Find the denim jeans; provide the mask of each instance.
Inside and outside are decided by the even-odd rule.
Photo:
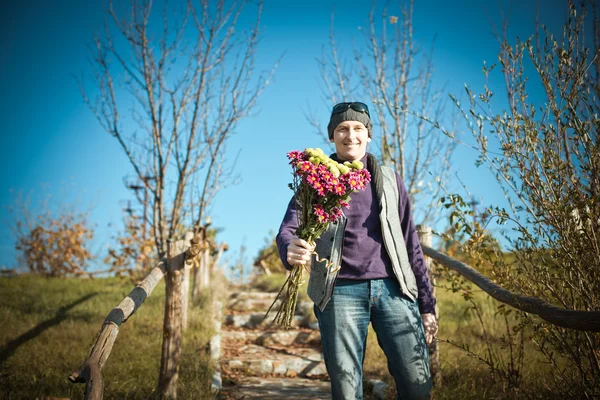
[[[388,369],[395,381],[398,399],[428,399],[431,387],[428,350],[426,345],[423,326],[417,303],[401,293],[398,282],[393,278],[370,280],[358,280],[338,279],[334,288],[333,296],[323,311],[314,308],[320,326],[324,358],[331,382],[332,396],[334,400],[363,399],[362,376],[362,372],[369,323],[372,323],[379,344],[387,358]]]

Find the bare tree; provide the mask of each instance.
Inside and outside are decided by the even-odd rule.
[[[157,16],[151,0],[130,0],[126,4],[110,0],[107,5],[107,20],[102,34],[95,37],[90,64],[98,95],[92,99],[80,79],[81,94],[102,127],[116,139],[130,162],[137,176],[149,193],[148,223],[159,260],[168,253],[168,243],[182,236],[187,227],[192,226],[197,233],[218,190],[231,181],[231,165],[227,167],[225,156],[227,141],[236,128],[239,120],[251,114],[259,96],[269,83],[275,68],[255,76],[255,58],[257,49],[262,1],[255,8],[255,22],[247,30],[239,27],[240,16],[247,8],[254,7],[243,0],[230,2],[201,0],[194,3],[190,0],[181,11],[166,1]],[[166,396],[175,396],[176,371],[175,379],[159,388]],[[173,279],[182,279],[182,274],[169,278],[168,288],[182,287]],[[179,346],[162,346],[176,350]],[[168,303],[171,292],[167,290]]]
[[[150,192],[152,209],[148,218],[160,257],[166,253],[168,239],[182,230],[185,216],[189,217],[194,227],[198,227],[216,193],[227,181],[224,160],[226,142],[240,120],[250,114],[259,96],[268,84],[274,69],[252,81],[262,4],[258,6],[255,25],[247,32],[234,29],[245,5],[244,0],[231,3],[202,1],[196,8],[190,0],[181,21],[171,21],[169,5],[165,1],[161,26],[152,13],[152,2],[145,0],[131,0],[128,12],[123,18],[110,0],[107,12],[114,25],[106,24],[104,34],[96,37],[91,64],[99,95],[93,100],[88,95],[81,80],[82,95],[104,129],[117,140],[131,163],[138,177]],[[202,182],[195,189],[191,181]],[[197,196],[199,200],[194,202],[185,200]],[[122,116],[127,113],[131,114],[129,121]]]
[[[441,98],[442,92],[434,90],[432,82],[433,68],[432,59],[433,49],[426,51],[418,46],[413,36],[413,1],[400,2],[400,16],[389,15],[389,1],[385,5],[380,15],[376,15],[376,1],[373,0],[368,19],[368,29],[364,32],[365,46],[354,46],[353,60],[349,62],[341,56],[340,45],[336,42],[333,25],[334,17],[332,12],[329,48],[329,53],[324,52],[319,62],[325,102],[328,108],[339,102],[367,99],[374,108],[371,112],[371,116],[381,129],[372,136],[377,147],[374,152],[384,164],[392,166],[403,177],[412,202],[420,205],[416,211],[419,222],[431,222],[435,212],[434,204],[441,189],[433,181],[445,180],[451,170],[448,164],[456,144],[424,121],[422,115],[437,121],[442,121],[445,102]],[[308,120],[330,145],[326,131],[314,113],[309,112]]]

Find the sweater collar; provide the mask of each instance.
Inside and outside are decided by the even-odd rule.
[[[330,158],[339,163],[343,163],[345,161],[341,161],[337,156],[337,153],[334,153],[330,155]],[[366,153],[360,161],[366,166],[367,164],[367,160],[370,153]]]

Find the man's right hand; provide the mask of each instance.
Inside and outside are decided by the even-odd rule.
[[[290,240],[287,250],[287,262],[291,265],[304,265],[310,261],[312,252],[314,251],[314,246],[303,240],[295,236]]]

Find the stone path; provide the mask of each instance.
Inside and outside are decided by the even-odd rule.
[[[211,343],[211,353],[219,358],[219,370],[213,380],[213,388],[218,399],[236,400],[245,399],[279,399],[294,400],[317,399],[331,399],[330,385],[321,350],[320,332],[314,319],[312,302],[299,303],[297,310],[304,310],[303,314],[297,311],[291,329],[286,330],[271,322],[278,308],[277,303],[266,320],[262,318],[276,297],[276,293],[271,293],[248,291],[239,291],[235,290],[229,299],[223,299],[224,306],[222,324],[217,323],[216,329],[220,332]],[[387,386],[380,380],[367,380],[364,384],[364,400],[382,400]],[[218,315],[222,315],[219,307]]]
[[[292,330],[283,330],[277,325],[270,324],[275,312],[271,313],[267,319],[263,320],[264,314],[276,297],[276,293],[250,292],[239,292],[233,294],[225,306],[221,335],[221,357],[220,362],[222,386],[218,395],[219,399],[331,399],[329,383],[320,347],[320,335],[317,327],[301,314],[295,316]],[[298,308],[312,309],[312,304],[301,304]]]

